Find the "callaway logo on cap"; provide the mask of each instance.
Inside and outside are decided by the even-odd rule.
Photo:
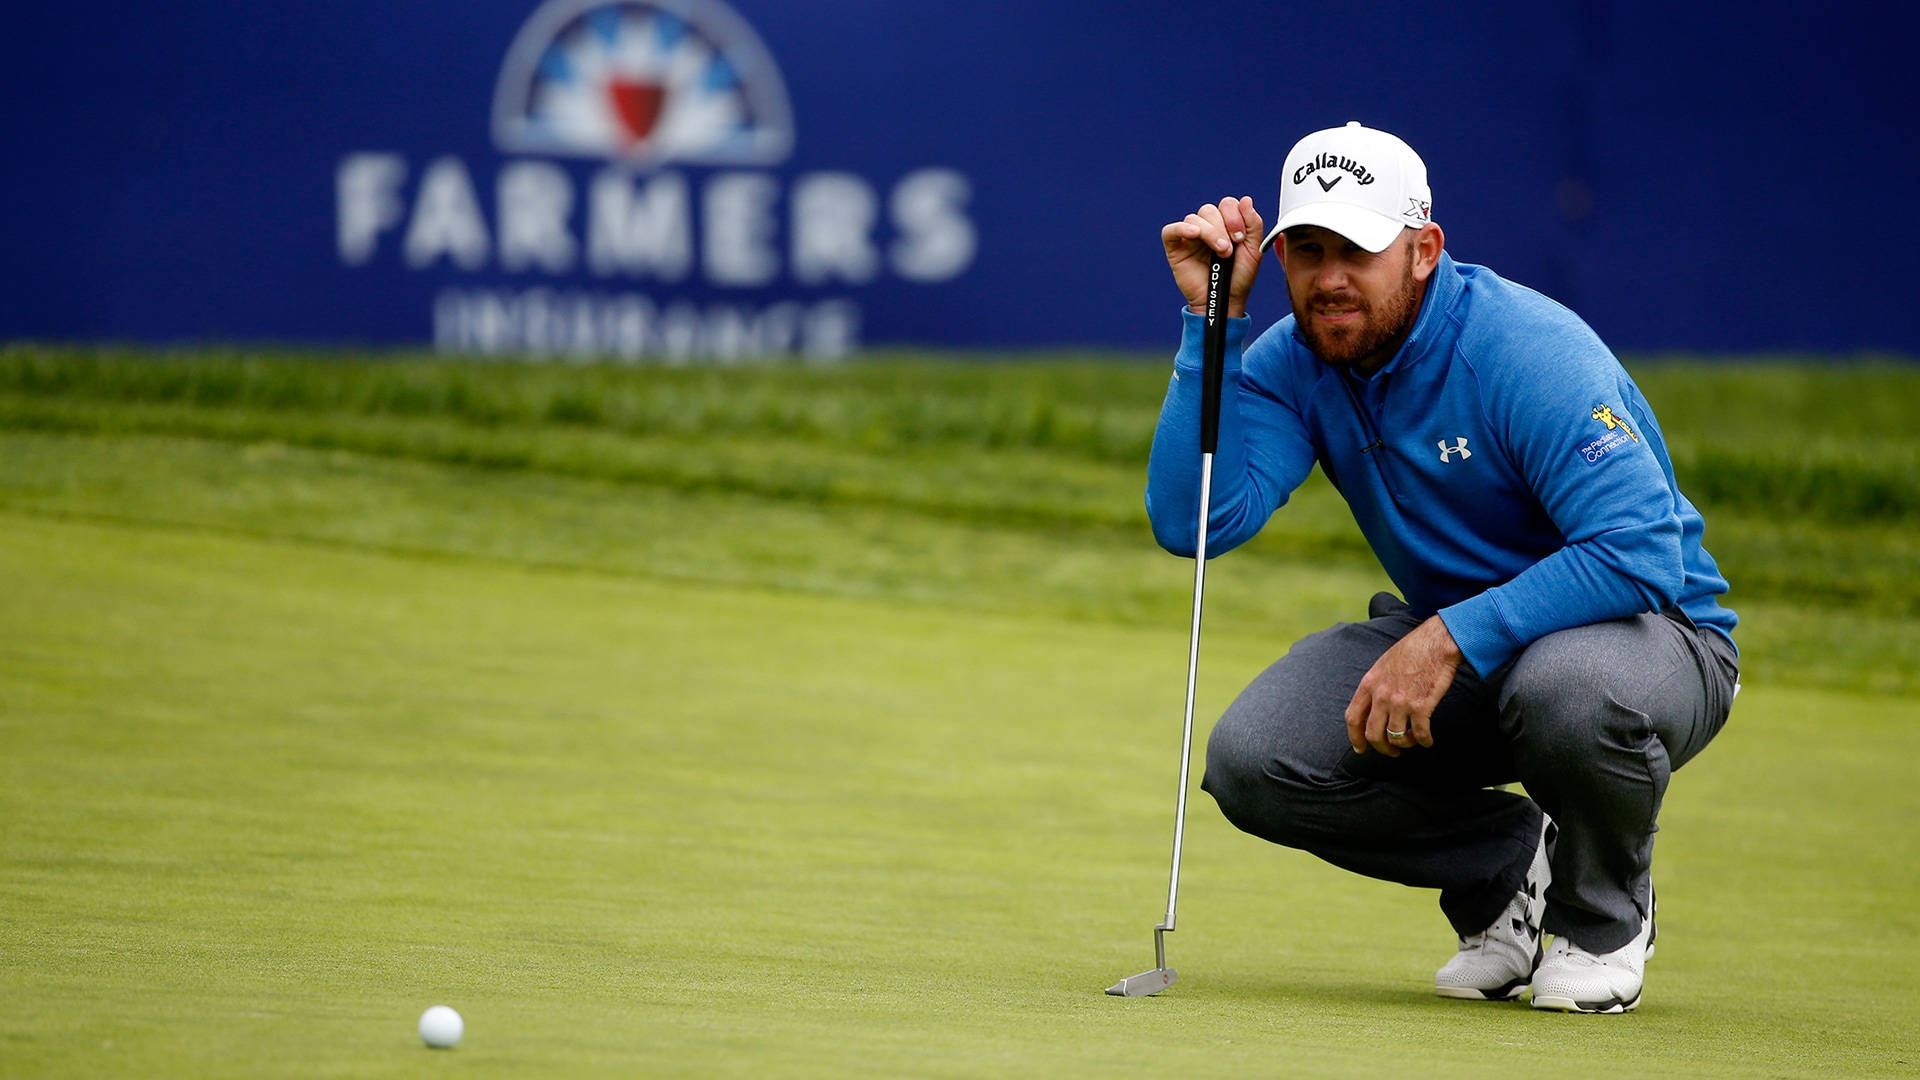
[[[1343,127],[1320,130],[1301,139],[1287,156],[1280,187],[1279,218],[1268,237],[1269,242],[1287,229],[1304,225],[1320,226],[1341,234],[1371,252],[1382,252],[1407,228],[1419,229],[1431,220],[1431,197],[1424,161],[1397,136],[1352,122]]]

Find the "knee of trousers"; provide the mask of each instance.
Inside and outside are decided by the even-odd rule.
[[[1549,769],[1561,764],[1578,770],[1590,767],[1596,745],[1632,745],[1645,739],[1647,718],[1620,701],[1627,682],[1637,677],[1613,665],[1577,633],[1564,632],[1541,639],[1528,648],[1515,663],[1500,690],[1499,721],[1520,759]]]
[[[1208,742],[1202,788],[1212,796],[1229,822],[1243,831],[1286,846],[1308,848],[1324,833],[1328,794],[1335,785],[1329,782],[1319,782],[1287,766],[1259,736],[1253,726],[1236,723],[1231,710],[1214,728]]]

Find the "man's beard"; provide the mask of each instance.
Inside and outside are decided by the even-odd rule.
[[[1371,360],[1368,370],[1384,365],[1391,357],[1391,353],[1375,356],[1390,348],[1396,350],[1417,317],[1419,298],[1410,257],[1406,262],[1401,287],[1376,310],[1356,293],[1336,294],[1315,294],[1307,298],[1305,311],[1297,301],[1294,305],[1295,320],[1309,347],[1320,360],[1332,367],[1343,369],[1356,367]],[[1327,332],[1312,317],[1312,307],[1330,303],[1355,306],[1362,314],[1361,326]]]

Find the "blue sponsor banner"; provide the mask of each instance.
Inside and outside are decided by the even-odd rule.
[[[1429,4],[1320,5],[582,0],[265,5],[209,0],[103,8],[33,3],[15,15],[8,104],[0,338],[429,345],[457,351],[713,360],[768,353],[832,358],[869,343],[977,348],[1169,347],[1179,306],[1157,244],[1159,225],[1226,193],[1251,193],[1271,215],[1280,161],[1299,134],[1355,119],[1400,134],[1425,156],[1450,250],[1567,302],[1619,349],[1920,351],[1920,330],[1907,314],[1913,274],[1893,232],[1915,194],[1920,144],[1905,133],[1912,86],[1877,7],[1490,2],[1456,14]],[[1252,306],[1261,324],[1284,314],[1284,292],[1268,280]]]

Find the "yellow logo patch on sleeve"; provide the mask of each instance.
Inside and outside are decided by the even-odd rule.
[[[1576,448],[1576,454],[1590,465],[1595,465],[1616,450],[1639,443],[1639,437],[1625,418],[1617,414],[1606,403],[1593,406],[1590,418],[1603,424],[1607,432]]]
[[[1594,406],[1590,419],[1602,422],[1609,431],[1622,430],[1635,442],[1639,441],[1638,435],[1627,421],[1614,413],[1610,406],[1603,404]]]

